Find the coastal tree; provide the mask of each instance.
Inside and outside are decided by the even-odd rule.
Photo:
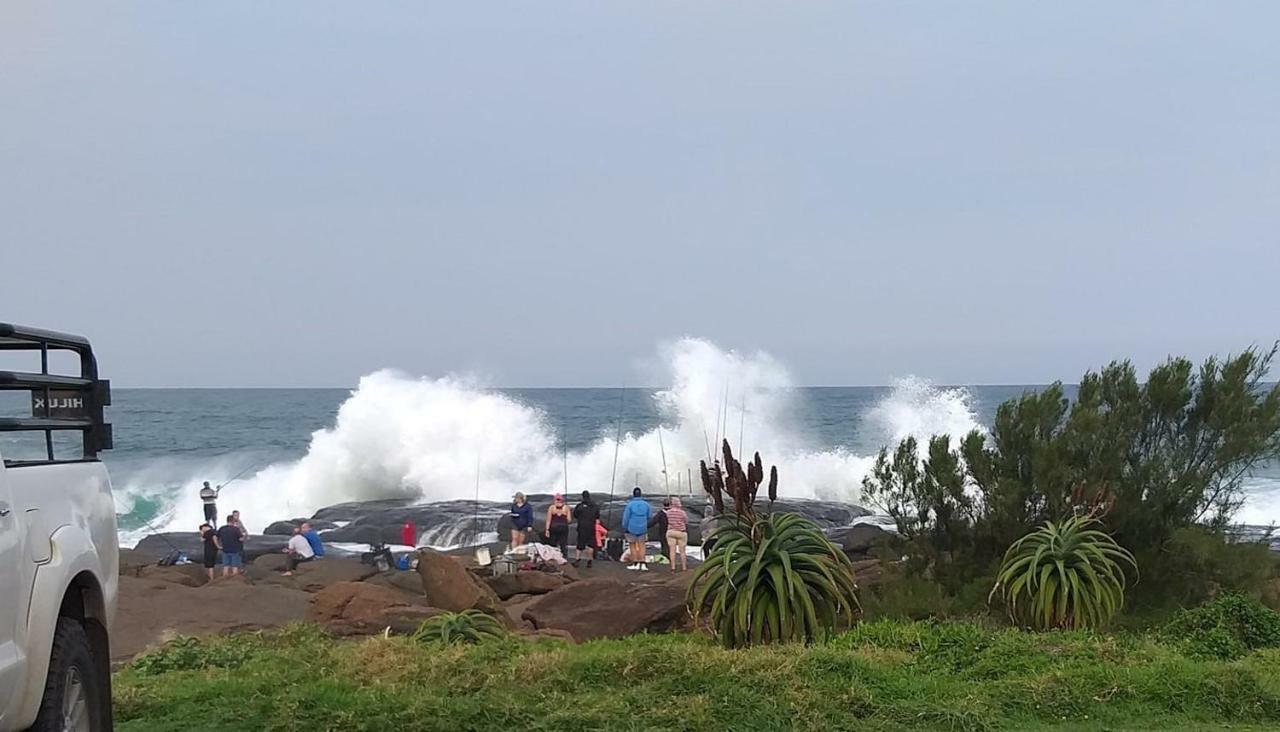
[[[926,459],[918,459],[915,439],[907,438],[892,452],[883,448],[863,485],[868,498],[894,518],[915,559],[944,581],[955,583],[990,571],[1008,546],[1042,524],[1105,507],[1107,524],[1118,541],[1136,552],[1157,577],[1181,531],[1191,526],[1221,536],[1245,498],[1245,480],[1257,467],[1280,458],[1280,386],[1265,382],[1277,348],[1266,350],[1250,349],[1225,359],[1209,358],[1197,370],[1188,359],[1172,358],[1152,369],[1141,382],[1131,362],[1115,362],[1082,378],[1074,400],[1069,400],[1061,383],[1011,399],[999,407],[989,435],[972,431],[954,449],[947,435],[931,438]]]

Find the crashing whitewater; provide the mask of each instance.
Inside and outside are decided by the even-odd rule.
[[[403,497],[424,502],[458,499],[508,500],[513,492],[550,493],[563,489],[567,467],[569,491],[608,492],[613,477],[616,445],[618,490],[637,484],[648,491],[666,492],[664,456],[672,489],[724,437],[743,455],[758,451],[781,471],[780,491],[784,496],[859,503],[861,480],[873,463],[874,455],[860,455],[842,447],[816,448],[795,416],[797,392],[787,369],[769,354],[729,352],[703,339],[686,338],[663,348],[667,387],[654,395],[663,426],[644,433],[624,431],[620,443],[609,429],[585,449],[562,455],[555,430],[543,411],[465,377],[416,378],[386,369],[364,376],[339,409],[333,426],[313,433],[307,453],[299,460],[273,464],[226,487],[219,502],[261,522],[309,515],[321,507],[342,502]],[[901,379],[866,415],[848,415],[878,444],[893,445],[906,436],[961,435],[982,428],[966,388],[939,388],[920,378]],[[177,493],[157,494],[145,470],[117,490],[119,512],[125,513],[139,496],[162,502],[160,516],[143,530],[122,534],[122,544],[131,545],[153,530],[190,530],[202,517],[197,491],[202,475],[190,475]],[[1259,491],[1238,516],[1245,523],[1267,523],[1280,512],[1280,491]],[[221,464],[201,466],[204,475],[228,474],[228,467],[244,463],[243,456],[229,454]]]
[[[644,433],[603,434],[586,449],[561,455],[556,433],[544,412],[466,377],[416,378],[386,369],[364,376],[339,409],[333,426],[313,433],[307,453],[299,460],[274,464],[225,488],[219,502],[265,521],[302,516],[334,503],[382,498],[407,498],[429,501],[477,497],[486,500],[507,500],[513,492],[546,493],[562,489],[567,468],[570,491],[608,492],[613,478],[616,445],[618,486],[665,491],[664,456],[673,489],[706,455],[718,437],[760,453],[779,468],[783,495],[858,502],[861,480],[875,458],[839,448],[815,449],[794,417],[796,390],[791,376],[780,362],[764,352],[746,354],[725,350],[703,339],[686,338],[662,349],[668,387],[653,394],[664,425]],[[965,389],[935,387],[922,379],[902,379],[863,419],[863,427],[889,445],[908,435],[963,434],[980,426]],[[201,477],[193,474],[176,495],[149,497],[170,502],[147,529],[121,539],[130,545],[152,530],[186,530],[198,523],[202,511],[196,494]],[[151,492],[142,485],[117,486],[122,511],[137,497]]]

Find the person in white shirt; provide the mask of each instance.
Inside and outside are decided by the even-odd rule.
[[[293,534],[284,550],[287,554],[287,569],[283,574],[290,577],[300,563],[312,561],[315,557],[315,553],[306,537],[302,535],[300,528],[295,528]]]

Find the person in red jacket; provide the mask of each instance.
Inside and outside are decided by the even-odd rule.
[[[605,546],[605,542],[608,536],[608,531],[600,520],[596,519],[595,529],[596,541],[595,548],[598,550],[603,550]]]

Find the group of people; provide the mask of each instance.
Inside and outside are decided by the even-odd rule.
[[[678,496],[670,496],[662,500],[663,509],[657,511],[644,499],[640,487],[635,487],[631,498],[625,506],[622,518],[622,527],[628,547],[627,558],[629,570],[649,571],[646,548],[650,528],[656,527],[662,549],[662,556],[667,557],[672,572],[687,570],[688,517]]]
[[[623,512],[622,527],[628,546],[622,561],[628,561],[628,570],[649,571],[645,547],[651,527],[657,527],[663,556],[667,557],[673,572],[687,570],[688,517],[678,497],[667,497],[662,501],[663,508],[656,512],[644,498],[640,488],[636,487]],[[608,531],[601,521],[599,505],[594,502],[589,491],[583,491],[581,501],[571,510],[567,507],[563,494],[556,493],[546,515],[543,530],[547,543],[559,549],[567,561],[568,557],[570,523],[577,523],[575,568],[586,557],[587,567],[591,567],[597,553],[603,551]],[[509,516],[511,520],[510,548],[514,550],[528,542],[534,521],[533,510],[523,493],[515,493]]]
[[[216,502],[222,486],[213,487],[206,480],[200,492],[205,520],[199,527],[203,552],[203,565],[210,580],[214,579],[214,571],[220,553],[222,557],[222,577],[242,574],[244,545],[249,536],[241,520],[239,511],[235,510],[225,517],[225,523],[220,527],[216,526],[217,516]],[[323,543],[318,533],[309,522],[305,522],[294,528],[292,535],[283,551],[287,555],[285,576],[291,575],[301,563],[309,562],[325,555]]]
[[[199,526],[203,549],[203,565],[210,580],[214,579],[214,569],[217,563],[219,552],[222,556],[222,577],[241,573],[243,566],[243,551],[244,543],[248,538],[248,533],[240,519],[238,510],[226,516],[224,524],[216,529],[208,519]]]
[[[576,555],[573,564],[577,568],[585,557],[587,567],[591,567],[598,551],[602,551],[607,531],[599,519],[600,510],[588,491],[583,491],[581,501],[570,511],[562,494],[556,493],[546,515],[543,532],[549,544],[559,549],[564,558],[568,560],[569,528],[572,519],[577,524]],[[510,534],[510,548],[514,549],[527,543],[533,524],[533,512],[523,493],[515,493],[509,516],[513,522]]]

